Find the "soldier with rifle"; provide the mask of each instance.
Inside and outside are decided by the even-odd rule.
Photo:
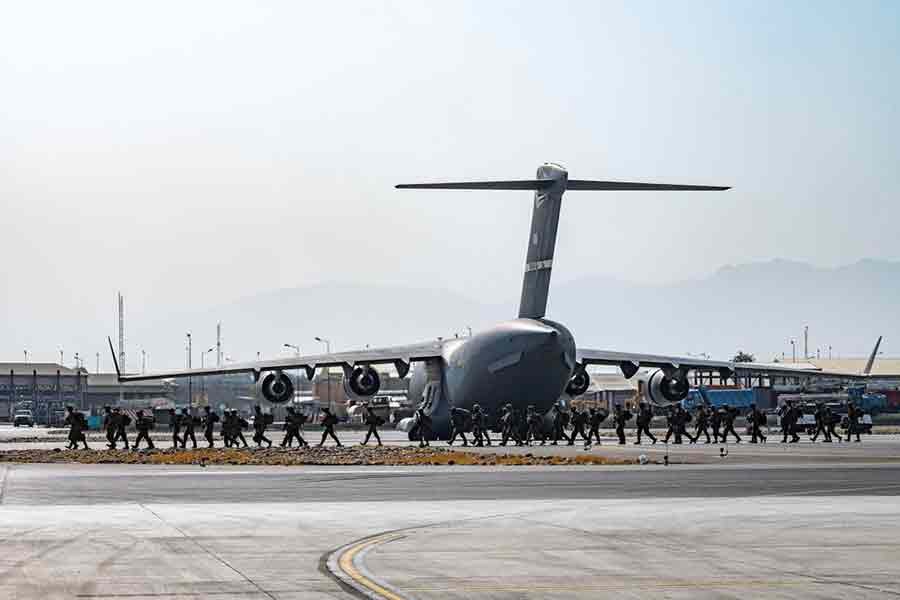
[[[415,412],[415,425],[419,440],[419,448],[430,446],[430,439],[433,435],[432,428],[432,418],[427,414],[421,406]]]
[[[709,426],[709,413],[705,404],[701,404],[697,411],[695,424],[696,426],[694,438],[692,442],[695,444],[701,434],[705,434],[705,443],[710,444],[710,437],[708,428]]]
[[[589,419],[589,415],[584,411],[579,411],[574,405],[571,410],[571,422],[573,429],[571,435],[570,433],[569,445],[574,445],[576,438],[579,434],[586,444],[589,444],[590,440],[583,430]]]
[[[457,436],[460,436],[463,442],[463,446],[468,446],[468,441],[465,435],[465,432],[471,420],[471,415],[468,410],[455,406],[450,409],[451,435],[447,445],[452,446]]]
[[[720,429],[723,418],[723,412],[722,408],[716,409],[711,407],[710,412],[709,421],[713,436],[713,443],[718,443],[720,436]]]
[[[185,449],[188,438],[191,440],[193,449],[197,449],[197,443],[194,430],[195,426],[194,418],[186,407],[181,408],[180,422],[184,428],[184,432],[181,439],[182,449]]]
[[[320,410],[324,415],[321,420],[321,423],[323,427],[322,437],[318,445],[319,447],[323,446],[327,438],[330,437],[335,441],[337,446],[341,447],[342,445],[335,432],[335,427],[338,423],[338,419],[336,415],[334,415],[328,407],[325,407]]]
[[[860,435],[860,425],[861,411],[856,407],[854,402],[850,401],[848,404],[848,422],[846,442],[850,442],[853,434],[855,434],[856,438],[855,442],[861,442]]]
[[[814,417],[816,428],[815,432],[810,438],[812,442],[815,442],[821,432],[824,439],[823,441],[828,443],[832,442],[826,421],[825,403],[820,402],[816,404],[816,409],[814,413]]]
[[[543,416],[537,411],[533,405],[529,405],[526,414],[526,420],[528,427],[526,438],[526,442],[529,446],[532,440],[536,441],[540,438],[540,445],[546,445],[546,437],[543,431]]]
[[[568,442],[569,438],[565,430],[568,423],[567,419],[568,413],[561,407],[559,403],[555,403],[551,409],[551,415],[553,427],[553,439],[550,445],[557,445],[560,438]]]
[[[722,434],[722,442],[727,442],[728,436],[729,434],[733,434],[736,439],[736,443],[741,443],[741,438],[734,428],[734,422],[737,416],[737,409],[725,404],[722,408],[722,424],[724,430]]]
[[[133,446],[134,450],[138,450],[142,440],[145,440],[149,449],[154,449],[155,447],[149,435],[149,431],[153,428],[154,422],[152,418],[145,416],[143,409],[135,412],[137,418],[135,424],[137,432],[137,436]]]
[[[764,444],[767,439],[766,435],[762,433],[761,426],[767,422],[767,417],[757,408],[756,404],[752,404],[747,417],[748,423],[751,428],[751,438],[750,443],[757,443],[761,440]]]
[[[649,427],[652,421],[653,415],[652,409],[648,403],[642,400],[639,404],[639,408],[636,421],[637,427],[637,438],[635,442],[636,446],[641,444],[641,438],[642,434],[646,434],[651,440],[654,445],[657,441],[656,437],[651,432]]]
[[[108,449],[116,449],[116,437],[115,439],[116,427],[115,419],[111,407],[107,405],[104,408],[104,413],[103,428],[105,431]]]
[[[66,415],[64,423],[70,427],[68,435],[69,442],[68,449],[78,449],[78,444],[82,443],[85,449],[89,449],[84,432],[87,428],[87,423],[83,414],[75,411],[73,406],[66,406]]]
[[[176,412],[175,408],[169,408],[169,426],[172,431],[173,448],[178,448],[179,446],[183,446],[183,441],[179,434],[181,430],[181,421],[180,417]]]
[[[591,407],[589,410],[589,414],[588,419],[589,425],[588,440],[585,444],[590,444],[595,438],[598,445],[602,444],[599,432],[599,425],[607,418],[608,414],[605,410],[601,410],[595,407]]]
[[[487,416],[480,404],[473,404],[472,412],[473,434],[475,445],[481,447],[485,445],[491,446],[491,441],[488,429]]]
[[[373,434],[379,447],[383,445],[378,432],[377,427],[384,424],[385,419],[375,413],[370,405],[366,404],[364,408],[364,421],[368,428],[367,432],[362,445],[366,445]]]
[[[204,436],[208,444],[208,448],[214,448],[214,437],[213,437],[215,425],[220,420],[218,414],[213,411],[211,407],[208,405],[204,407],[204,414],[202,422],[202,425],[204,429]]]
[[[616,404],[614,410],[614,419],[615,429],[618,439],[618,443],[622,445],[626,444],[625,431],[625,427],[628,421],[633,417],[629,406],[626,406],[624,410],[620,404]]]
[[[833,439],[837,439],[838,443],[842,441],[842,437],[835,429],[836,425],[841,419],[835,415],[834,415],[830,407],[826,403],[824,418],[829,436],[825,441],[830,441]]]
[[[266,441],[268,449],[272,447],[272,442],[265,434],[268,425],[267,420],[268,415],[263,413],[260,405],[256,405],[254,408],[254,420],[253,424],[254,432],[253,438],[258,448],[261,447],[262,443]]]
[[[306,420],[306,415],[297,412],[293,406],[288,406],[286,410],[287,412],[283,427],[286,433],[281,443],[281,447],[292,447],[293,441],[296,438],[301,448],[309,445],[302,436],[300,432],[302,425]]]
[[[239,447],[239,443],[243,445],[244,448],[248,448],[249,446],[243,434],[243,430],[249,427],[249,422],[240,415],[238,409],[231,409],[231,425],[230,432],[233,446]]]

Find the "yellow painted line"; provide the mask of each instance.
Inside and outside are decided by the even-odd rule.
[[[369,548],[379,544],[389,542],[402,537],[397,535],[387,535],[370,539],[354,545],[350,547],[342,553],[338,560],[338,564],[341,570],[357,584],[378,595],[388,600],[406,600],[405,598],[384,587],[359,571],[354,564],[354,560],[360,553]]]

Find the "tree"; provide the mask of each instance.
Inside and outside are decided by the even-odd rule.
[[[756,361],[755,357],[753,354],[742,352],[744,351],[738,351],[736,355],[733,357],[732,362],[739,363],[751,363]]]

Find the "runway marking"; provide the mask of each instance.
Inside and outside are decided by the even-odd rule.
[[[385,587],[386,584],[381,583],[361,572],[356,562],[357,557],[362,558],[367,551],[375,546],[390,542],[405,537],[397,534],[386,534],[367,539],[347,547],[339,556],[337,562],[341,570],[355,583],[368,591],[368,595],[389,600],[406,600],[404,597]]]
[[[259,593],[273,600],[277,600],[272,594],[227,561],[195,539],[177,526],[169,523],[164,519],[160,515],[144,504],[138,503],[138,506],[150,513],[163,524],[174,529],[186,539],[193,543],[207,554],[238,575],[257,589]]]
[[[2,480],[0,480],[0,505],[2,505],[6,494],[8,478],[10,473],[12,470],[12,465],[8,465],[4,469]]]

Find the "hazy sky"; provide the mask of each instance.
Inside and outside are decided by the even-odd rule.
[[[865,257],[899,259],[900,2],[360,2],[215,2],[16,2],[0,8],[0,256],[5,268],[0,299],[8,321],[0,331],[0,359],[18,359],[26,346],[36,359],[54,359],[57,343],[72,348],[78,341],[54,338],[59,321],[77,321],[112,334],[116,290],[127,293],[131,317],[205,306],[263,290],[339,280],[445,287],[488,302],[518,298],[530,210],[528,193],[401,192],[391,189],[398,182],[455,178],[528,178],[543,160],[563,163],[574,178],[636,179],[733,185],[735,190],[718,194],[570,194],[566,197],[554,273],[556,282],[596,273],[642,282],[702,277],[722,265],[782,257],[835,266]]]

